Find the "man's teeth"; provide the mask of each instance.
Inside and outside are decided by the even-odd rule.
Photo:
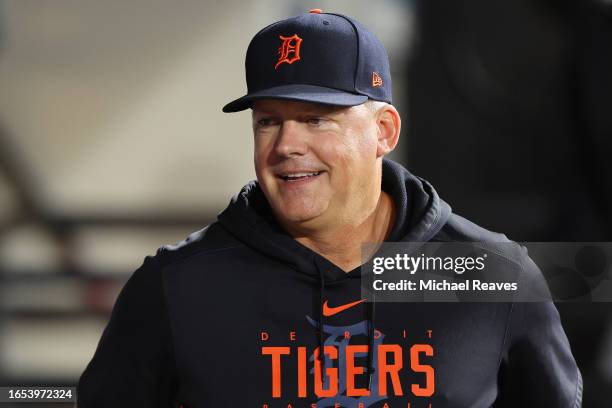
[[[282,176],[283,179],[287,180],[306,177],[316,176],[320,174],[320,172],[310,172],[308,173],[296,173],[285,175]]]

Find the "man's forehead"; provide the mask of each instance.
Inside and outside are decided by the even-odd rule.
[[[330,113],[346,111],[354,107],[341,106],[307,102],[292,101],[277,99],[260,99],[253,102],[252,107],[253,113],[266,113],[289,112],[307,112]]]

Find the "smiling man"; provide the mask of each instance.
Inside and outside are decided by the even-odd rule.
[[[254,35],[246,55],[247,94],[223,107],[226,112],[252,109],[256,180],[247,184],[213,223],[179,244],[163,247],[134,273],[121,293],[94,356],[79,382],[79,407],[371,407],[577,407],[581,404],[582,381],[553,303],[379,303],[361,297],[362,243],[487,241],[511,243],[506,237],[486,230],[453,213],[429,183],[384,157],[396,147],[401,127],[400,116],[392,104],[391,79],[386,50],[374,35],[355,20],[339,15],[314,11],[272,24]],[[529,261],[523,250],[512,254],[498,254],[506,265],[521,265]]]
[[[290,235],[307,247],[321,254],[347,272],[361,265],[361,242],[383,242],[392,225],[395,209],[390,195],[381,190],[382,158],[397,145],[400,128],[400,117],[392,105],[371,101],[356,106],[342,107],[291,101],[264,99],[253,102],[253,128],[255,139],[255,167],[258,181],[278,221]]]

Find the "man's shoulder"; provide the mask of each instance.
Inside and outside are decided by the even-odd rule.
[[[449,242],[469,244],[467,248],[476,249],[481,254],[487,255],[487,272],[494,272],[496,276],[490,275],[494,279],[498,279],[501,273],[508,273],[512,281],[521,282],[522,289],[520,297],[527,299],[550,299],[550,295],[545,278],[540,269],[530,257],[527,247],[510,239],[501,233],[491,231],[456,214],[452,214],[445,225],[432,240],[436,242]],[[466,251],[465,246],[461,250]]]
[[[457,242],[474,243],[479,248],[484,249],[495,257],[504,259],[510,262],[523,271],[526,263],[531,263],[526,248],[508,238],[505,234],[489,230],[459,215],[452,213],[446,223],[433,239],[433,241],[442,242]],[[532,270],[529,274],[533,274]]]
[[[177,243],[164,245],[160,247],[157,251],[156,257],[161,266],[165,266],[171,264],[182,261],[194,255],[230,249],[244,246],[244,245],[229,233],[217,222],[213,222],[205,227],[190,234],[183,240]]]
[[[503,242],[507,243],[511,242],[507,236],[502,233],[491,231],[459,215],[452,213],[446,223],[435,237],[435,240],[440,241],[475,242]]]

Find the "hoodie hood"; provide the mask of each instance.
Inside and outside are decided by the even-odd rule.
[[[328,260],[301,244],[284,231],[277,222],[267,201],[257,181],[251,181],[232,199],[229,205],[218,217],[219,222],[233,235],[245,244],[269,257],[277,259],[299,272],[318,278],[322,270],[327,283],[346,278],[359,278],[359,270],[346,273]],[[388,159],[383,159],[382,190],[388,193],[394,201],[396,212],[395,223],[386,241],[426,242],[433,238],[446,223],[451,214],[451,207],[440,198],[433,187],[425,180],[412,174],[401,165]]]

